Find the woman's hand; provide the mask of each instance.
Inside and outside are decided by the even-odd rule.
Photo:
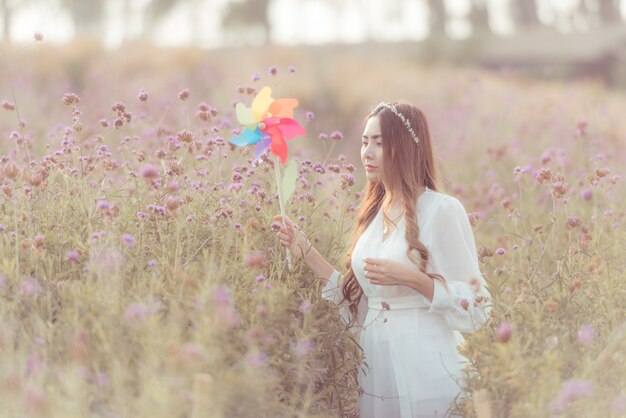
[[[415,267],[411,267],[399,262],[387,259],[365,257],[363,260],[365,273],[365,278],[369,280],[371,284],[388,286],[393,285],[406,285],[421,272]]]
[[[300,230],[298,226],[291,221],[286,215],[284,219],[287,229],[282,227],[282,215],[276,215],[274,218],[275,221],[281,223],[281,229],[277,232],[281,245],[288,249],[293,256],[297,259],[304,258],[310,249],[311,245],[305,234]]]

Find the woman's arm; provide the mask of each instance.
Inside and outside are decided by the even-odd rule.
[[[479,329],[489,318],[492,307],[490,294],[485,280],[480,271],[474,238],[466,210],[458,199],[451,197],[446,197],[440,204],[435,215],[433,227],[434,236],[431,254],[433,272],[440,274],[446,280],[447,290],[440,280],[433,280],[433,295],[430,305],[429,312],[438,312],[442,314],[452,329],[470,333]]]
[[[306,254],[304,260],[306,265],[319,277],[326,283],[332,278],[331,275],[336,271],[334,267],[312,246]]]

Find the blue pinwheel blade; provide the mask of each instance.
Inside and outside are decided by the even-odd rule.
[[[245,128],[243,132],[238,136],[231,138],[230,143],[239,146],[244,146],[254,144],[261,140],[261,134],[258,128],[252,130]]]

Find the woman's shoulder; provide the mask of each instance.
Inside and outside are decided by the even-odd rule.
[[[427,188],[424,192],[424,196],[428,201],[428,205],[436,212],[441,212],[450,214],[456,212],[465,212],[464,206],[460,200],[454,196],[441,191],[437,191]]]

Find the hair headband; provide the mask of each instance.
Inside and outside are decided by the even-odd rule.
[[[381,101],[376,107],[373,112],[374,113],[378,112],[383,107],[388,109],[400,118],[410,134],[415,143],[417,144],[419,143],[419,139],[415,133],[409,122],[402,113],[397,110],[393,104],[386,103]]]

